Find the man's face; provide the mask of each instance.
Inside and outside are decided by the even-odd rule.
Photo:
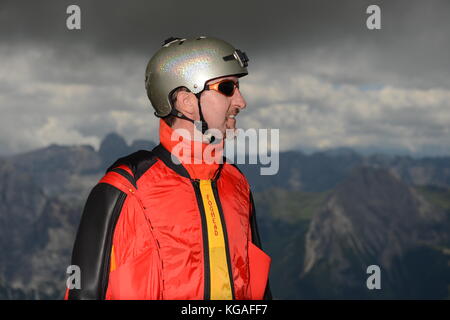
[[[236,129],[236,119],[232,116],[236,117],[239,112],[246,107],[246,103],[238,87],[235,89],[233,96],[229,97],[221,93],[214,90],[207,90],[202,94],[201,99],[202,112],[209,128],[219,129],[225,137],[225,129]],[[234,76],[224,77],[212,80],[207,82],[207,85],[213,84],[225,79],[230,79],[237,83],[238,78]]]

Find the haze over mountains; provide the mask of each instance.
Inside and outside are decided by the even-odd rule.
[[[349,149],[337,149],[309,154],[289,151],[280,154],[280,172],[273,176],[260,176],[258,165],[238,165],[246,174],[254,192],[259,225],[264,248],[272,257],[271,286],[275,298],[286,299],[319,298],[448,298],[450,279],[450,157],[416,159],[406,156],[381,155],[363,156]],[[140,149],[153,149],[155,142],[139,140],[129,145],[118,134],[109,134],[103,141],[98,151],[88,145],[74,146],[53,145],[23,154],[0,158],[0,248],[3,253],[0,266],[0,298],[41,298],[58,299],[62,296],[74,238],[84,203],[90,190],[101,177],[108,166],[118,158]],[[377,264],[382,269],[382,289],[373,291],[366,288],[367,266]]]

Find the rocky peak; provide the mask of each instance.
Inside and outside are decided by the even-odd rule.
[[[100,145],[99,154],[103,159],[108,158],[120,157],[125,155],[128,151],[128,146],[124,138],[116,133],[112,132],[105,136]]]
[[[338,281],[343,279],[353,264],[349,257],[356,259],[362,265],[378,264],[384,267],[389,268],[393,259],[403,254],[409,247],[422,243],[432,243],[446,236],[444,232],[433,232],[430,226],[437,225],[446,219],[445,213],[433,207],[426,201],[412,188],[404,183],[394,174],[387,169],[370,167],[358,167],[353,169],[349,177],[330,194],[324,206],[313,218],[306,236],[306,250],[303,273],[305,275],[316,267],[321,266],[331,267],[333,279]]]

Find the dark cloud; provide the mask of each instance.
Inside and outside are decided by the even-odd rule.
[[[450,61],[448,57],[450,26],[448,16],[450,1],[355,0],[351,1],[221,1],[145,1],[67,0],[43,1],[1,0],[0,5],[0,56],[3,68],[0,72],[0,106],[10,117],[2,119],[0,149],[13,151],[47,144],[52,128],[73,143],[79,136],[98,140],[109,131],[116,130],[127,135],[127,139],[148,137],[149,130],[141,123],[138,115],[151,110],[143,85],[145,64],[168,36],[191,37],[206,34],[225,39],[248,53],[250,60],[250,75],[242,86],[249,103],[245,118],[252,124],[258,123],[267,127],[282,124],[283,119],[265,114],[264,110],[277,110],[276,104],[289,104],[292,118],[302,122],[302,117],[311,117],[311,122],[304,125],[311,130],[298,132],[299,136],[307,136],[322,124],[319,119],[331,119],[333,125],[345,127],[340,134],[377,135],[380,142],[400,137],[408,126],[431,141],[444,133],[447,104],[440,100],[433,104],[434,111],[442,115],[439,121],[424,112],[419,101],[416,109],[408,108],[386,111],[385,116],[369,121],[358,113],[341,112],[334,120],[329,109],[335,104],[352,112],[359,108],[346,106],[342,99],[351,104],[368,103],[370,92],[390,86],[412,91],[419,90],[425,96],[428,89],[450,89]],[[81,7],[82,31],[69,31],[66,27],[66,7],[74,3]],[[382,30],[371,31],[366,28],[366,7],[375,3],[381,7]],[[27,125],[27,134],[12,133],[16,125]],[[296,105],[308,106],[300,118]],[[311,136],[312,145],[327,138]],[[39,139],[31,140],[34,130],[39,131]],[[380,102],[380,108],[386,107],[380,97],[370,108]],[[298,76],[310,79],[293,84]],[[414,139],[414,134],[408,131],[407,139]],[[122,120],[116,113],[125,112]],[[346,85],[353,90],[338,89]],[[22,120],[25,113],[32,119]],[[325,130],[323,136],[333,134]]]
[[[232,0],[224,2],[198,1],[154,1],[138,0],[130,1],[83,0],[75,2],[81,7],[82,19],[82,30],[70,31],[65,27],[66,9],[73,1],[20,1],[3,1],[0,7],[0,39],[3,44],[28,43],[37,46],[46,46],[54,50],[55,60],[63,60],[67,67],[74,70],[72,77],[91,69],[89,60],[93,57],[121,56],[127,58],[130,54],[141,57],[144,65],[158,48],[163,40],[170,36],[190,37],[204,34],[223,38],[246,51],[254,64],[260,68],[276,59],[281,59],[288,70],[292,63],[301,62],[303,57],[318,55],[324,63],[337,63],[347,67],[348,72],[338,75],[324,74],[338,82],[383,82],[424,87],[436,85],[449,86],[450,61],[447,54],[450,50],[448,38],[450,27],[447,14],[450,9],[449,1],[329,1],[318,0],[308,1],[238,1]],[[382,30],[371,31],[366,28],[366,8],[371,4],[378,4],[382,10]],[[355,56],[365,60],[363,71],[351,66]],[[49,70],[48,76],[54,76],[55,71]]]
[[[165,1],[153,1],[137,0],[130,2],[123,1],[87,0],[76,1],[82,12],[82,31],[67,31],[65,24],[67,6],[75,2],[66,0],[50,1],[18,1],[8,0],[3,2],[0,8],[1,19],[0,23],[2,40],[17,41],[31,41],[56,46],[63,50],[67,44],[88,44],[100,52],[113,53],[134,51],[144,54],[156,49],[165,38],[172,35],[191,36],[202,34],[214,35],[225,38],[257,54],[288,50],[294,48],[308,48],[327,44],[334,45],[348,40],[383,45],[394,41],[403,45],[408,43],[411,48],[421,48],[415,41],[407,41],[432,33],[436,36],[445,35],[449,30],[447,14],[450,4],[446,1],[347,1],[314,0],[306,1],[243,1],[230,0],[225,2],[195,1],[184,2],[171,0]],[[378,4],[382,10],[382,30],[376,32],[367,30],[365,22],[367,16],[366,9],[371,4]],[[426,37],[419,40],[433,42],[433,38]]]

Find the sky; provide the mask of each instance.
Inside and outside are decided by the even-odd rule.
[[[238,126],[244,129],[255,128],[280,129],[279,150],[320,150],[340,147],[425,156],[450,155],[450,1],[332,1],[174,1],[170,0],[96,1],[63,0],[47,1],[0,0],[0,155],[15,154],[47,146],[53,143],[65,145],[89,144],[97,148],[104,136],[111,132],[117,132],[130,142],[136,139],[158,140],[159,121],[154,115],[144,87],[144,73],[147,62],[169,36],[188,38],[202,35],[222,38],[248,54],[249,60],[249,75],[241,79],[241,91],[247,102],[247,108],[237,116]],[[66,8],[75,3],[81,8],[81,30],[68,30]],[[381,30],[368,30],[366,8],[373,3],[381,8]]]

